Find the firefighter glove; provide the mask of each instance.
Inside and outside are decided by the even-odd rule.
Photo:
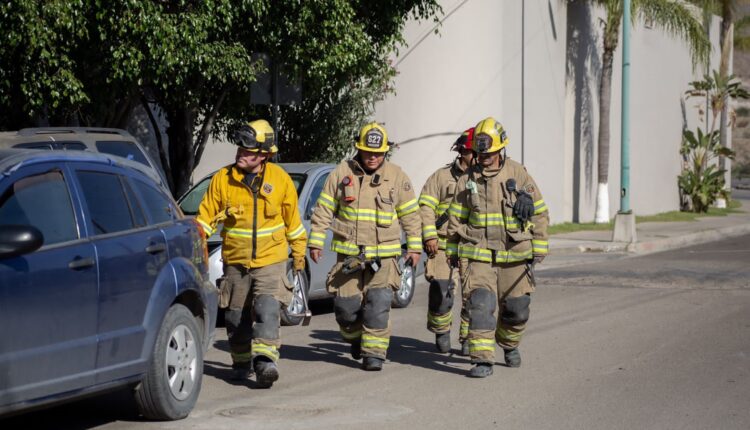
[[[305,266],[305,260],[304,256],[296,256],[294,257],[293,266],[295,271],[300,271],[304,270]]]
[[[517,194],[517,199],[513,207],[513,212],[514,216],[522,222],[525,222],[531,219],[534,211],[534,203],[531,195],[520,190]]]

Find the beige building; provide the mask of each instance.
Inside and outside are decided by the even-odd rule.
[[[404,142],[391,159],[404,167],[418,188],[436,168],[452,159],[448,149],[460,132],[487,116],[495,116],[505,127],[510,137],[509,156],[525,164],[538,183],[549,205],[553,223],[593,221],[597,194],[597,165],[598,85],[601,67],[601,11],[586,1],[528,0],[443,0],[442,4],[445,15],[436,35],[434,23],[410,24],[405,31],[408,45],[394,60],[398,71],[395,94],[377,106],[375,119],[384,123],[393,139]],[[638,215],[679,209],[677,179],[681,165],[679,150],[683,120],[681,100],[689,82],[701,77],[704,70],[693,71],[685,43],[640,23],[631,32],[631,206]],[[611,218],[619,208],[620,164],[620,98],[621,51],[615,54],[612,95],[609,197]],[[689,127],[697,125],[697,99],[685,104]],[[718,19],[711,29],[715,48],[718,44]],[[716,47],[712,65],[718,69],[718,51]]]
[[[492,115],[504,124],[510,139],[507,155],[525,164],[538,183],[549,206],[553,223],[593,221],[597,196],[597,165],[598,85],[601,68],[601,20],[604,12],[583,0],[441,0],[444,13],[436,35],[434,22],[408,23],[405,30],[406,47],[393,60],[397,70],[395,93],[377,105],[374,119],[385,124],[391,138],[401,143],[391,159],[406,170],[418,190],[433,171],[453,158],[448,149],[461,131]],[[681,101],[690,81],[699,79],[704,70],[693,71],[685,43],[641,22],[631,32],[631,206],[636,214],[643,215],[679,209],[677,178],[682,164],[679,149],[684,119]],[[620,163],[620,95],[621,51],[615,53],[612,94],[609,194],[610,218],[619,209]],[[228,145],[215,145],[205,156],[194,175],[196,180],[232,159],[235,150]],[[697,99],[684,104],[688,127],[698,126]],[[714,49],[711,68],[718,68],[718,19],[714,20],[711,32]]]

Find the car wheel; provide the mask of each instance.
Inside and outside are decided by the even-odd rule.
[[[146,375],[135,391],[135,398],[140,411],[144,417],[157,420],[174,420],[186,417],[194,407],[200,391],[203,372],[203,356],[201,331],[195,318],[185,306],[176,303],[168,310],[158,334],[155,346]]]
[[[400,257],[398,262],[401,273],[401,282],[399,290],[395,292],[392,302],[392,308],[406,308],[411,302],[415,292],[416,274],[413,266],[406,264],[404,256]]]
[[[295,278],[293,270],[290,269],[287,275],[293,286],[292,299],[288,307],[282,309],[281,316],[281,326],[292,326],[301,324],[304,318],[301,314],[304,312],[304,304],[302,295],[299,289],[304,288],[305,293],[309,293],[309,279],[307,273],[303,271]]]

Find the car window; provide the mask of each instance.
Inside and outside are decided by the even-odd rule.
[[[134,228],[134,224],[131,214],[130,205],[127,200],[120,177],[114,174],[90,171],[78,171],[77,175],[89,210],[89,215],[96,234],[105,234],[118,232]]]
[[[47,141],[33,142],[28,142],[14,145],[15,148],[43,149],[52,150],[87,150],[87,146],[83,143],[79,141],[53,141],[45,140]]]
[[[298,195],[299,195],[300,192],[304,184],[306,178],[306,174],[301,174],[291,173],[290,176],[292,180]]]
[[[306,217],[312,210],[315,205],[322,190],[328,177],[329,173],[325,173],[317,180],[312,190],[304,212]]]
[[[70,150],[87,150],[87,146],[84,144],[80,142],[61,142],[60,145],[61,145],[63,149]]]
[[[95,145],[98,151],[100,152],[117,156],[136,161],[147,166],[151,167],[146,156],[135,143],[128,141],[97,141]]]
[[[131,213],[137,227],[145,226],[148,224],[145,217],[143,210],[133,189],[129,182],[124,181],[125,190],[128,197],[128,201],[130,205]]]
[[[188,215],[196,215],[198,212],[199,206],[210,184],[212,177],[210,176],[205,178],[190,190],[180,201],[180,206],[184,213]]]
[[[175,209],[169,198],[155,188],[139,180],[134,180],[133,185],[143,198],[144,208],[152,223],[156,224],[170,221],[176,219],[176,214]]]
[[[78,232],[70,196],[62,172],[54,171],[19,179],[0,199],[0,220],[5,224],[32,225],[42,232],[45,245],[78,239]]]

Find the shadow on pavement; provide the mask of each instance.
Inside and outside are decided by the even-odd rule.
[[[458,355],[458,351],[454,348],[450,354],[440,354],[434,351],[435,345],[415,339],[392,335],[388,355],[388,360],[397,363],[450,373],[462,375],[466,374],[470,360]],[[325,341],[321,343],[312,343],[307,346],[284,345],[281,350],[283,359],[302,361],[322,361],[342,365],[353,368],[360,368],[360,362],[353,360],[349,354],[350,346],[343,341],[337,331],[327,330],[313,330],[309,335],[314,339]],[[456,365],[467,365],[466,369],[453,367]]]

